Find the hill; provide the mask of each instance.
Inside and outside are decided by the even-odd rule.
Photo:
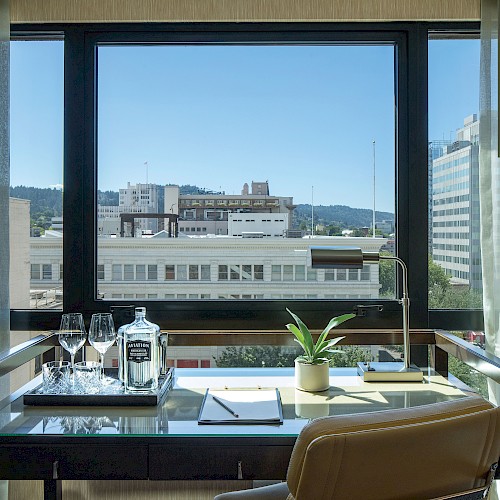
[[[370,227],[373,219],[373,211],[369,209],[355,208],[343,205],[332,205],[326,206],[320,205],[314,207],[314,220],[316,224],[332,225],[336,225],[342,228],[353,228]],[[294,212],[295,225],[298,227],[302,221],[311,220],[311,204],[299,204]],[[390,221],[394,221],[394,214],[389,212],[376,211],[376,220],[379,221],[385,220]]]
[[[54,188],[42,188],[23,186],[10,187],[10,197],[31,200],[31,213],[32,225],[46,226],[50,221],[50,217],[62,216],[62,190]],[[372,210],[368,209],[354,208],[343,205],[334,205],[326,206],[314,206],[314,219],[316,224],[335,225],[344,228],[353,228],[370,227],[372,220]],[[311,204],[299,204],[294,212],[293,227],[300,227],[302,222],[310,227],[311,215]],[[114,191],[98,191],[98,204],[117,206],[119,202],[119,193]],[[180,187],[180,194],[213,194],[209,191],[190,185],[184,185]],[[394,221],[394,214],[387,212],[376,211],[376,221],[387,220]],[[163,202],[163,190],[159,189],[159,201],[161,206]]]

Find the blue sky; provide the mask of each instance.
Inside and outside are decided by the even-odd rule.
[[[314,205],[343,204],[355,207],[373,208],[373,139],[376,143],[376,205],[378,210],[394,211],[394,117],[393,48],[389,46],[203,47],[129,47],[99,48],[98,155],[99,189],[115,189],[139,182],[189,184],[237,195],[245,182],[269,180],[271,195],[293,196],[296,203],[310,203],[314,185]],[[62,183],[63,42],[16,42],[11,44],[11,185],[54,186]],[[479,43],[475,41],[430,41],[430,139],[449,138],[467,115],[478,112]]]

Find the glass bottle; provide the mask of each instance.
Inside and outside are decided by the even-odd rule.
[[[124,328],[123,333],[124,375],[125,391],[130,392],[143,391],[152,391],[158,388],[158,340],[159,326],[146,320],[146,308],[138,306],[135,310],[135,321]]]

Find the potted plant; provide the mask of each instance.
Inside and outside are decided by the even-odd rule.
[[[354,317],[356,314],[345,314],[331,319],[328,324],[319,336],[315,344],[308,328],[297,315],[292,312],[287,308],[288,313],[292,316],[297,324],[287,324],[286,327],[295,337],[295,341],[303,348],[304,353],[295,359],[295,384],[297,389],[310,392],[323,391],[329,389],[329,361],[325,355],[339,351],[331,348],[345,337],[339,337],[327,339],[329,332],[335,327]]]

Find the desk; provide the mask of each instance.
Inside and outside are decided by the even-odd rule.
[[[25,407],[20,396],[0,409],[0,479],[41,479],[45,481],[45,499],[60,498],[60,479],[145,479],[158,480],[183,479],[284,479],[290,455],[297,436],[309,419],[322,416],[374,411],[422,405],[468,396],[440,375],[426,374],[422,383],[365,383],[356,374],[356,368],[331,369],[330,374],[330,389],[322,393],[305,393],[294,389],[293,368],[177,369],[175,385],[162,404],[156,407]],[[197,418],[206,387],[257,387],[278,387],[282,396],[284,425],[197,425]]]

